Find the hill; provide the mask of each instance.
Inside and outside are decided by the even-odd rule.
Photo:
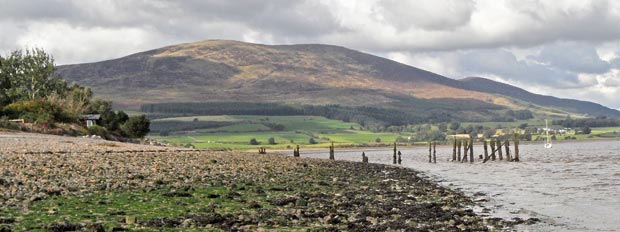
[[[499,94],[524,101],[543,106],[554,107],[566,110],[571,112],[596,116],[602,115],[614,117],[620,117],[620,111],[614,110],[592,102],[569,99],[565,99],[537,94],[506,84],[479,77],[469,77],[461,80],[464,84],[464,87],[470,90],[488,93]]]
[[[371,110],[385,109],[419,120],[432,120],[439,121],[460,120],[475,121],[506,120],[505,111],[509,109],[537,108],[536,113],[565,115],[569,113],[594,112],[573,107],[561,107],[550,110],[545,105],[535,106],[524,104],[524,100],[485,89],[480,89],[465,81],[459,81],[390,60],[338,46],[312,44],[302,45],[277,45],[273,46],[232,41],[211,40],[200,42],[176,45],[139,53],[116,59],[94,63],[60,66],[57,72],[66,79],[92,88],[96,95],[114,100],[118,107],[128,109],[137,109],[145,104],[162,103],[255,102],[293,105],[337,105],[348,108],[347,112],[364,113]],[[605,108],[595,111],[618,113]]]

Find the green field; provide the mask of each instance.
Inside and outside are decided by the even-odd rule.
[[[620,127],[601,127],[599,128],[592,128],[592,130],[590,134],[574,134],[569,133],[570,136],[576,137],[576,139],[587,139],[608,138],[620,138]],[[559,136],[558,139],[562,139],[565,137],[563,136]]]
[[[332,142],[338,146],[369,145],[388,144],[394,142],[398,136],[406,137],[411,135],[406,133],[401,134],[395,133],[375,133],[368,131],[360,130],[361,126],[355,123],[349,123],[317,116],[247,116],[204,116],[169,118],[153,120],[153,123],[166,122],[190,123],[195,122],[230,122],[230,125],[214,128],[200,129],[188,131],[175,131],[166,136],[161,136],[153,132],[150,137],[163,141],[181,146],[191,144],[196,148],[225,149],[249,149],[261,147],[276,148],[290,148],[298,144],[307,147],[328,147]],[[254,137],[261,145],[250,145],[249,142]],[[268,139],[274,137],[276,144],[272,145],[268,144]],[[281,125],[281,130],[274,130],[268,126]],[[312,137],[318,144],[310,144],[309,141]],[[376,143],[379,137],[380,142]]]
[[[273,149],[291,149],[297,145],[301,145],[306,148],[317,148],[329,146],[332,142],[337,146],[343,147],[348,146],[387,146],[394,142],[399,136],[405,138],[412,136],[414,132],[390,133],[376,133],[366,130],[361,130],[362,126],[358,124],[329,119],[318,116],[206,116],[184,117],[157,119],[152,121],[154,130],[149,137],[178,146],[189,146],[201,149],[255,149],[262,147]],[[577,134],[573,131],[563,135],[557,135],[557,140],[574,139],[620,138],[620,127],[605,127],[603,128],[592,128],[591,134]],[[493,128],[499,125],[514,128],[523,123],[527,123],[529,126],[544,127],[544,120],[533,120],[510,122],[461,123],[462,126],[475,125],[482,125]],[[209,127],[189,130],[183,130],[177,129],[190,127],[193,125]],[[160,130],[166,130],[166,125],[171,130],[166,137],[160,134]],[[256,139],[260,144],[250,145],[250,139]],[[269,138],[274,138],[277,144],[268,144]],[[310,138],[315,140],[317,144],[310,144]],[[532,135],[533,139],[540,137],[545,135]],[[432,130],[437,130],[437,126],[433,126]]]

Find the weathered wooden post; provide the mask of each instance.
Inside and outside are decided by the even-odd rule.
[[[510,144],[508,139],[506,139],[504,143],[505,148],[506,156],[507,161],[512,161],[510,154]]]
[[[400,165],[402,161],[401,157],[401,153],[402,152],[398,151],[398,164]]]
[[[459,140],[457,144],[457,161],[461,162],[459,161],[461,161],[461,150],[462,142]]]
[[[363,152],[362,155],[362,162],[364,163],[368,163],[368,158],[365,154],[365,152]]]
[[[456,152],[457,153],[456,151],[457,147],[456,136],[454,136],[453,152],[453,156],[452,159],[453,157],[452,161],[456,161],[456,157],[457,159],[456,154],[457,156]]]
[[[293,156],[296,157],[300,157],[300,151],[299,153],[300,148],[298,144],[296,147],[296,149],[294,149],[294,153]]]
[[[465,139],[463,142],[463,156],[461,162],[466,162],[468,161],[468,157],[467,156],[469,148],[468,143],[467,139],[466,141]]]
[[[428,149],[429,153],[428,157],[429,159],[429,163],[432,163],[432,143],[430,140],[428,143]]]
[[[485,162],[489,159],[488,152],[488,144],[487,140],[485,140],[483,141],[484,151],[484,162]]]
[[[491,154],[491,160],[494,161],[495,161],[496,158],[495,153],[496,149],[495,151],[495,140],[491,140],[490,142]]]
[[[470,163],[473,163],[474,161],[474,155],[473,146],[474,142],[473,138],[474,137],[470,138],[469,148],[470,158]]]
[[[329,146],[330,152],[329,159],[331,160],[335,160],[335,158],[334,145],[332,141],[330,148]]]
[[[519,143],[519,139],[518,134],[515,133],[514,136],[514,159],[512,159],[516,162],[519,162],[519,151],[518,147]]]
[[[503,160],[502,148],[502,144],[500,139],[498,138],[496,141],[499,159],[500,161]]]
[[[433,163],[436,163],[436,142],[433,142]]]
[[[393,164],[397,164],[397,151],[396,142],[394,142],[393,155]]]

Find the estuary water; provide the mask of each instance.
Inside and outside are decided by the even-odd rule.
[[[545,149],[542,144],[528,144],[519,146],[521,162],[491,161],[483,164],[477,157],[483,152],[480,143],[475,144],[474,149],[476,160],[473,164],[451,162],[447,161],[452,157],[452,146],[437,146],[437,164],[428,164],[428,147],[402,149],[402,166],[412,168],[447,187],[461,191],[475,199],[481,206],[474,209],[480,214],[508,219],[518,217],[523,219],[538,218],[541,222],[531,225],[520,225],[516,228],[520,231],[620,231],[620,141],[584,141],[578,142],[555,143],[551,149]],[[336,160],[361,161],[361,152],[365,152],[371,163],[392,164],[392,149],[369,149],[352,151],[336,150]],[[329,158],[328,151],[302,151],[301,157]]]

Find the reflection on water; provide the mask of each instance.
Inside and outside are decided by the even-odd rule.
[[[403,149],[403,166],[415,169],[451,188],[460,190],[473,197],[491,211],[491,216],[507,218],[519,217],[523,218],[536,217],[545,222],[530,226],[520,226],[520,230],[545,231],[620,231],[620,166],[620,141],[591,141],[587,142],[557,143],[550,149],[545,149],[542,144],[520,145],[520,158],[522,162],[516,163],[501,161],[495,161],[484,164],[478,162],[471,164],[447,162],[451,158],[452,148],[447,146],[437,147],[437,164],[428,164],[428,148]],[[392,164],[392,150],[364,150],[371,163]],[[361,161],[361,151],[340,151],[336,150],[336,160]],[[325,158],[329,157],[327,148],[325,152],[302,152],[301,156],[308,157]],[[474,148],[475,155],[481,154],[482,150],[478,143]]]

